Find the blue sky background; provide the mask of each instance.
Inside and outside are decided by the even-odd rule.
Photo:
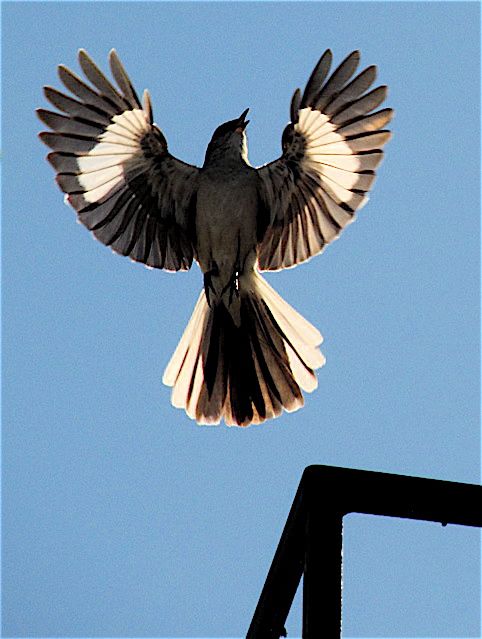
[[[3,4],[3,376],[3,636],[18,637],[241,637],[247,629],[304,466],[318,463],[480,483],[479,348],[479,6],[475,3],[379,3],[47,3]],[[304,84],[324,48],[332,47],[337,63],[352,49],[361,48],[363,65],[378,64],[380,82],[390,84],[389,105],[395,108],[394,133],[370,201],[355,224],[321,256],[296,269],[268,276],[270,283],[324,333],[327,364],[319,373],[319,386],[302,411],[247,430],[198,427],[172,405],[160,378],[192,311],[202,281],[198,269],[178,275],[150,271],[114,254],[91,238],[64,204],[36,134],[41,128],[33,108],[46,105],[41,92],[42,84],[58,85],[56,65],[62,62],[76,69],[76,50],[84,46],[104,69],[109,48],[116,47],[139,92],[150,88],[155,116],[176,156],[199,165],[214,127],[250,106],[250,160],[256,166],[277,157],[293,89]],[[344,637],[480,637],[480,536],[478,530],[352,515],[345,520]],[[291,637],[301,634],[299,597],[286,626]]]

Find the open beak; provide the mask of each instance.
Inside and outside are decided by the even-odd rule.
[[[244,131],[249,122],[249,120],[245,120],[247,114],[249,110],[249,108],[247,108],[241,115],[238,119],[236,128],[236,132],[241,133]]]

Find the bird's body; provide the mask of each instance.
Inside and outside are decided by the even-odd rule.
[[[256,261],[257,235],[258,177],[255,171],[240,158],[224,167],[216,161],[203,167],[200,173],[197,195],[195,223],[196,229],[196,257],[203,274],[208,274],[212,285],[210,294],[215,299],[229,296],[229,285],[238,272],[238,277],[252,273]]]
[[[38,115],[53,131],[40,134],[43,141],[54,150],[47,157],[57,172],[57,182],[78,214],[79,221],[116,252],[152,267],[174,271],[189,269],[195,259],[203,272],[204,285],[192,316],[164,374],[163,381],[172,388],[172,402],[200,424],[221,422],[242,426],[260,422],[303,406],[302,389],[309,392],[318,386],[315,371],[326,361],[319,349],[323,336],[270,287],[259,271],[293,267],[322,251],[354,218],[355,211],[364,204],[390,132],[381,129],[392,117],[391,108],[373,112],[385,98],[386,86],[367,91],[376,77],[375,67],[369,67],[352,79],[359,61],[359,52],[352,52],[329,77],[331,51],[326,51],[313,71],[303,94],[297,88],[291,101],[291,121],[282,133],[282,156],[266,165],[255,169],[247,162],[246,113],[219,126],[213,134],[201,169],[182,162],[169,153],[163,132],[154,124],[149,93],[141,103],[114,49],[109,57],[117,89],[105,76],[82,49],[78,58],[91,87],[64,66],[59,66],[59,76],[74,98],[47,86],[44,94],[61,113],[38,109]]]

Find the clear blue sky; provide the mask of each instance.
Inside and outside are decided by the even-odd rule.
[[[304,466],[319,463],[478,483],[480,479],[479,368],[479,9],[477,3],[379,3],[288,4],[42,3],[3,4],[4,191],[3,196],[4,329],[3,458],[3,636],[238,637],[245,635]],[[293,90],[304,83],[324,48],[331,47],[337,61],[359,47],[364,65],[378,64],[381,82],[390,85],[389,105],[396,109],[393,134],[370,201],[343,237],[310,263],[269,277],[270,283],[323,332],[327,364],[319,374],[319,386],[302,411],[247,430],[198,427],[172,405],[160,378],[190,315],[202,282],[198,269],[175,275],[146,269],[114,254],[92,239],[63,201],[36,135],[41,128],[33,109],[43,105],[42,84],[57,84],[56,65],[62,62],[76,69],[76,50],[84,46],[104,69],[109,48],[116,47],[139,91],[150,88],[156,119],[176,156],[200,164],[214,127],[250,106],[250,161],[258,165],[277,157]],[[480,637],[480,538],[478,530],[350,515],[346,520],[344,630],[346,637]],[[299,598],[287,626],[290,637],[300,635]]]

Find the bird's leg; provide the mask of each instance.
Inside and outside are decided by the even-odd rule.
[[[236,266],[230,279],[227,284],[222,291],[222,296],[229,288],[229,299],[228,304],[231,305],[234,295],[239,298],[239,277],[240,273]]]
[[[210,289],[215,295],[215,290],[212,281],[212,276],[219,276],[219,270],[217,264],[213,262],[210,270],[204,273],[204,289],[207,302],[209,307],[211,308]]]

